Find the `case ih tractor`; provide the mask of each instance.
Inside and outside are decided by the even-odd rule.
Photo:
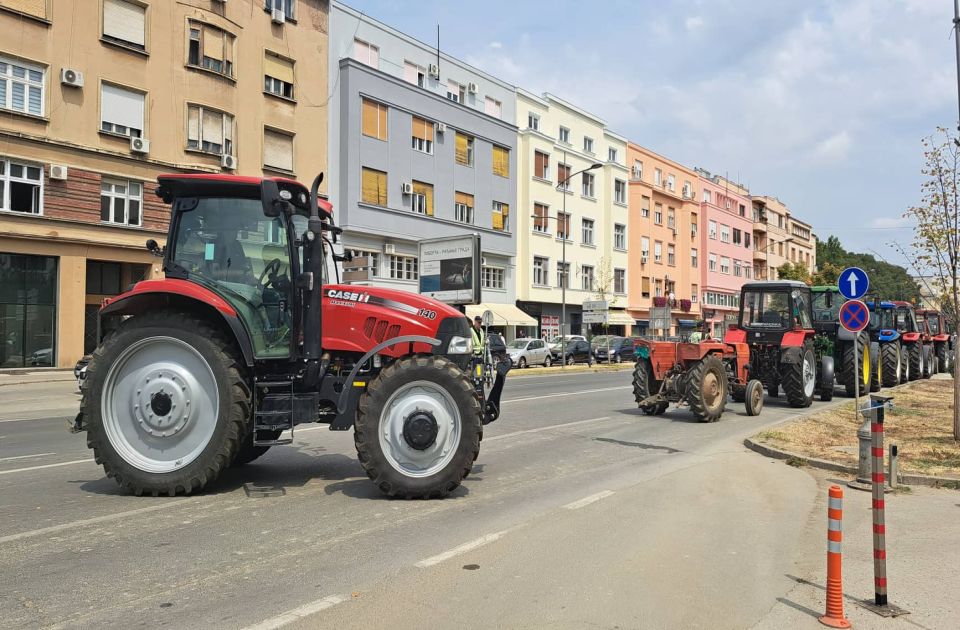
[[[931,344],[924,345],[923,336],[924,329],[918,321],[912,303],[904,301],[893,301],[896,329],[900,334],[902,364],[901,383],[915,380],[925,377],[927,358],[930,353]]]
[[[74,428],[87,430],[87,442],[108,475],[135,494],[186,494],[203,489],[230,466],[250,462],[275,445],[291,443],[293,426],[308,422],[328,423],[331,430],[353,430],[358,459],[371,479],[387,495],[408,498],[444,497],[470,472],[481,441],[484,402],[470,377],[471,335],[466,317],[446,304],[409,292],[329,283],[326,273],[344,258],[333,253],[337,233],[330,205],[318,198],[319,176],[310,191],[293,180],[213,175],[161,175],[157,194],[173,206],[166,249],[150,241],[147,247],[163,257],[164,279],[143,281],[105,305],[99,314],[105,334],[88,367],[82,406]]]
[[[871,350],[876,349],[872,355],[879,367],[874,371],[875,377],[871,382],[870,392],[878,391],[880,387],[889,387],[896,386],[900,381],[907,358],[901,347],[901,333],[897,330],[896,319],[896,306],[893,302],[876,300],[867,301],[870,312],[870,321],[867,329],[871,340]]]
[[[816,351],[819,356],[832,356],[835,366],[839,366],[836,376],[837,383],[843,385],[847,396],[853,397],[855,393],[855,379],[860,378],[859,389],[861,394],[867,393],[871,379],[872,358],[869,351],[869,336],[866,332],[854,333],[843,328],[839,321],[839,310],[845,300],[836,286],[816,286],[811,288],[813,303],[813,324],[817,334],[815,341]]]
[[[923,309],[915,311],[919,322],[926,333],[924,337],[933,347],[932,355],[934,359],[931,373],[943,372],[950,373],[952,369],[953,351],[953,336],[949,333],[946,318],[941,312],[933,309]]]
[[[808,407],[812,402],[814,394],[818,390],[822,400],[830,400],[833,394],[834,360],[827,354],[818,360],[814,342],[815,332],[812,321],[810,287],[797,281],[766,281],[746,283],[741,290],[739,324],[727,330],[724,341],[729,344],[744,343],[749,346],[750,354],[749,374],[751,379],[757,379],[766,386],[770,395],[776,397],[781,385],[791,407]]]

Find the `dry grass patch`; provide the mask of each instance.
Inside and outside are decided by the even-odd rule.
[[[885,444],[898,443],[901,472],[945,476],[960,476],[960,443],[954,441],[952,434],[952,406],[953,380],[934,379],[918,381],[883,392],[894,396],[894,407],[885,412]],[[820,412],[791,423],[758,434],[756,438],[759,442],[808,457],[814,457],[856,466],[858,458],[857,430],[863,420],[855,417],[853,401],[836,408]],[[861,404],[865,405],[867,399],[861,398]]]

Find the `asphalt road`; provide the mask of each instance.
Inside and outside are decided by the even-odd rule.
[[[742,439],[795,413],[782,401],[768,399],[762,416],[750,417],[734,402],[719,423],[699,424],[683,408],[655,418],[642,415],[633,403],[629,372],[518,377],[514,371],[505,389],[502,418],[487,428],[474,471],[452,498],[440,501],[401,501],[382,498],[357,463],[350,433],[332,433],[320,426],[297,429],[294,445],[277,447],[252,465],[232,470],[204,494],[185,498],[128,497],[93,462],[82,435],[67,434],[64,421],[75,413],[78,401],[70,382],[0,388],[0,627],[192,628],[361,627],[421,628],[750,627],[793,586],[788,567],[817,495],[816,483],[808,474],[747,452]]]

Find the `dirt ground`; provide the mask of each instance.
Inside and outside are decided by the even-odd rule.
[[[950,477],[960,477],[960,442],[954,441],[952,433],[952,379],[933,379],[916,381],[899,387],[883,390],[884,394],[893,396],[893,407],[885,412],[885,446],[895,442],[898,446],[901,472]],[[799,454],[856,466],[858,449],[857,430],[863,420],[855,417],[853,400],[846,404],[758,434],[756,439],[764,444]],[[866,405],[867,399],[861,398],[861,406]]]

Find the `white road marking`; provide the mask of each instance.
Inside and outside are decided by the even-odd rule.
[[[29,455],[14,456],[12,457],[0,458],[0,462],[7,461],[22,459],[32,458],[51,455],[55,455],[55,453],[41,453]]]
[[[301,606],[252,626],[247,627],[245,630],[275,630],[306,617],[341,603],[350,599],[349,597],[341,595],[333,595]]]
[[[561,507],[570,510],[576,510],[608,497],[614,494],[614,492],[609,490],[605,490],[583,498],[565,505]]]
[[[483,442],[486,443],[520,435],[535,433],[561,428],[586,424],[611,419],[607,416],[596,418],[552,425],[498,435],[490,437],[484,437]]]
[[[62,524],[0,537],[0,544],[67,530],[94,524],[118,520],[126,517],[168,509],[196,500],[197,499],[180,499],[133,510],[106,515]]]
[[[0,475],[4,475],[30,471],[78,464],[85,463],[95,463],[95,459],[89,458],[87,459],[70,461],[44,465],[8,470],[0,471]]]
[[[456,547],[440,554],[427,558],[416,563],[415,566],[422,568],[433,566],[454,557],[486,545],[499,539],[510,530],[505,530],[498,532],[485,535],[479,538]]]
[[[72,418],[76,416],[76,409],[62,408],[54,408],[52,409],[40,409],[31,411],[34,413],[39,413],[48,414],[41,417],[31,418],[16,418],[0,419],[0,423],[8,423],[30,421],[61,421],[65,418]]]
[[[632,389],[632,386],[617,386],[619,387],[614,387],[566,392],[543,395],[521,398],[505,400],[501,402],[501,404],[530,401],[556,397],[560,397],[610,391]]]

